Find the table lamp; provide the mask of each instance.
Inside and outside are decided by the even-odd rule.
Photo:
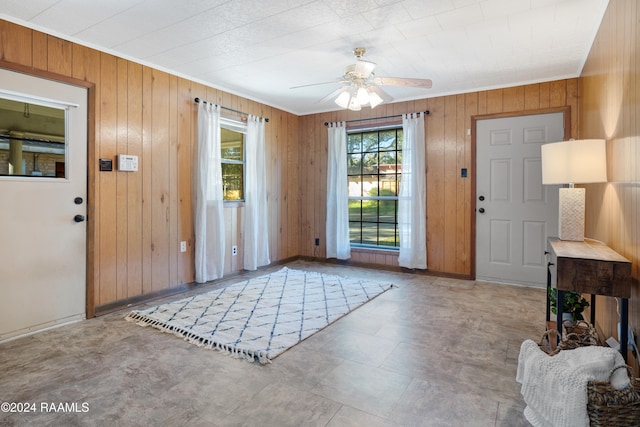
[[[569,184],[569,188],[559,188],[559,203],[558,236],[560,240],[584,241],[585,207],[585,188],[575,188],[574,184],[607,182],[606,157],[606,142],[602,139],[589,139],[587,140],[574,140],[545,144],[541,147],[542,181],[543,185]]]

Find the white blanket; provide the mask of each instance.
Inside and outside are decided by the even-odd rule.
[[[607,381],[613,368],[626,363],[619,352],[613,348],[597,346],[582,347],[571,350],[563,350],[554,356],[550,356],[541,350],[533,340],[525,340],[521,346],[519,357],[516,381],[522,384],[521,392],[527,406],[524,412],[526,418],[534,427],[576,427],[590,426],[587,410],[587,382],[592,381]],[[630,384],[626,370],[618,369],[612,379],[612,385],[619,389],[625,388]]]

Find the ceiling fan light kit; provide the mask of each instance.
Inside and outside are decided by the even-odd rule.
[[[344,85],[318,102],[324,102],[335,97],[334,102],[341,108],[359,112],[367,104],[372,109],[385,102],[390,102],[394,99],[379,87],[382,86],[398,86],[416,88],[432,88],[432,80],[424,79],[389,77],[376,77],[374,71],[377,64],[362,59],[366,49],[362,47],[357,47],[353,51],[357,63],[346,66],[342,77],[333,82],[318,83],[292,87],[294,89],[338,82]]]
[[[345,90],[341,92],[335,100],[334,102],[339,106],[342,108],[348,108],[351,97],[350,93],[349,93],[348,89],[345,89]]]
[[[353,111],[357,111],[361,110],[362,106],[370,105],[372,109],[384,102],[384,100],[375,92],[366,87],[362,86],[358,87],[356,91],[355,87],[348,86],[344,88],[334,101],[336,104],[342,108],[346,108]]]

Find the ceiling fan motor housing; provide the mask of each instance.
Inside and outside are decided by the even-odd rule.
[[[366,51],[367,50],[363,47],[356,47],[355,49],[354,47],[353,53],[357,59],[361,59],[364,55]]]
[[[366,70],[363,69],[363,67],[359,67],[358,64],[352,64],[346,66],[344,70],[344,78],[347,80],[356,82],[359,80],[364,80],[368,78],[372,73],[366,74]]]

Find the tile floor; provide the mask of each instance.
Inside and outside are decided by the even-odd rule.
[[[346,275],[356,275],[399,285],[358,309],[279,356],[269,365],[261,366],[192,345],[180,338],[124,321],[125,310],[0,344],[0,402],[36,403],[36,413],[0,413],[0,426],[104,426],[453,426],[528,426],[523,416],[523,402],[515,379],[519,346],[524,339],[539,339],[544,329],[544,290],[349,267],[295,260],[289,267]],[[42,404],[77,404],[78,413],[53,412]],[[252,274],[262,274],[280,267],[273,267]]]

